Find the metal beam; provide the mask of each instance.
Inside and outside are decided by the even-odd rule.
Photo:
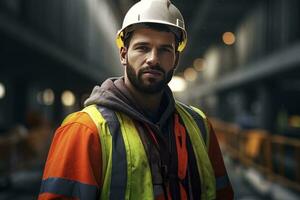
[[[231,88],[240,86],[267,78],[274,75],[286,72],[293,70],[297,68],[300,69],[300,55],[299,57],[300,49],[300,41],[294,45],[286,49],[282,50],[267,57],[257,62],[253,63],[248,66],[237,68],[241,70],[239,70],[226,74],[221,78],[215,81],[210,82],[198,84],[190,89],[193,91],[198,91],[191,94],[191,99],[202,97],[214,93],[226,90]]]
[[[103,80],[108,72],[103,68],[100,70],[100,66],[93,66],[93,64],[87,63],[73,55],[68,52],[60,47],[48,41],[28,28],[22,25],[16,21],[9,18],[1,13],[0,14],[0,31],[31,48],[33,48],[48,55],[53,58],[58,60],[70,67],[70,70],[74,70],[88,77],[92,80],[96,81]],[[95,70],[98,68],[99,70]]]

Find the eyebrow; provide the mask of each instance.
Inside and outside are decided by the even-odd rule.
[[[133,46],[133,47],[141,45],[149,45],[149,43],[145,42],[136,42],[138,43],[134,43]]]

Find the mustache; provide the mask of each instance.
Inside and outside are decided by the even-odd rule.
[[[158,65],[154,65],[156,66],[147,66],[141,69],[140,70],[141,74],[142,73],[146,71],[152,70],[156,70],[162,72],[164,75],[166,73],[165,70]]]

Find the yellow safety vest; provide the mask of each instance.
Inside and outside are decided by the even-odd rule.
[[[109,199],[144,200],[150,200],[154,199],[152,178],[147,156],[141,139],[132,119],[122,113],[112,111],[106,108],[90,105],[81,111],[86,112],[91,118],[97,127],[100,139],[102,151],[102,180],[103,185],[101,189],[100,199],[105,200]],[[216,182],[213,169],[209,157],[206,143],[202,137],[200,128],[192,115],[191,110],[201,116],[201,119],[205,119],[205,115],[200,110],[195,108],[188,110],[185,105],[176,102],[176,109],[183,121],[191,141],[196,160],[198,172],[201,180],[201,200],[210,200],[216,198]],[[209,131],[207,131],[207,140],[209,140]]]

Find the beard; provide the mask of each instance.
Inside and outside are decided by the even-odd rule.
[[[167,72],[159,66],[158,65],[145,67],[138,70],[137,75],[136,72],[133,67],[127,60],[126,71],[127,76],[132,85],[140,92],[142,93],[151,94],[159,93],[165,89],[165,88],[172,78],[174,72],[174,68]],[[163,79],[161,80],[157,80],[153,78],[148,79],[149,84],[146,83],[142,78],[143,72],[149,70],[150,69],[157,70],[161,72],[163,75]]]

